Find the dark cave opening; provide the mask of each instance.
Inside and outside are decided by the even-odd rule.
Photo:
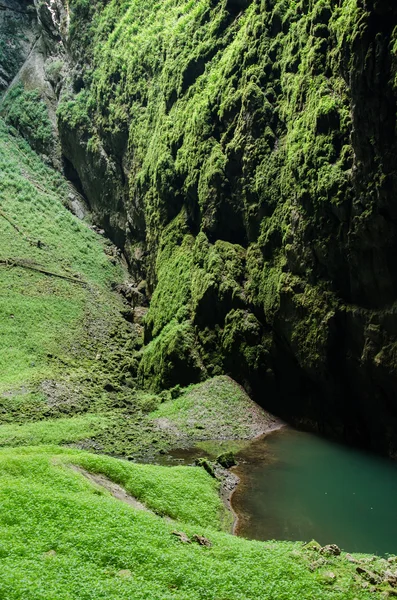
[[[70,181],[79,194],[83,197],[88,206],[89,204],[88,199],[84,191],[83,185],[77,171],[71,162],[67,157],[63,155],[62,158],[63,168],[64,174],[67,180]]]

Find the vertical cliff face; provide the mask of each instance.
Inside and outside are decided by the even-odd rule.
[[[391,453],[396,451],[397,388],[396,223],[396,44],[397,8],[386,0],[252,0],[136,2],[71,0],[68,5],[60,1],[38,4],[42,29],[46,31],[45,65],[62,62],[62,78],[45,76],[59,102],[57,122],[65,167],[83,189],[99,222],[125,253],[141,290],[152,296],[145,327],[145,345],[136,375],[142,385],[160,388],[194,381],[223,372],[231,373],[267,407],[296,422],[342,435]]]
[[[396,190],[396,115],[394,31],[397,19],[397,8],[386,2],[369,2],[364,4],[368,12],[360,24],[356,37],[353,41],[344,76],[351,89],[352,124],[351,141],[355,156],[353,176],[354,196],[352,200],[351,223],[349,234],[349,266],[351,301],[372,308],[385,308],[396,299],[396,266],[393,256],[396,243],[396,209],[394,201]]]
[[[64,50],[60,33],[61,23],[57,6],[64,12],[63,5],[52,0],[47,2],[39,0],[6,0],[0,3],[0,93],[1,99],[0,112],[9,124],[17,128],[39,154],[58,169],[62,169],[61,152],[58,136],[56,112],[60,88],[59,84],[63,77]]]
[[[38,37],[38,32],[36,16],[33,0],[24,2],[16,0],[3,0],[0,7],[0,91],[5,90],[24,63]]]

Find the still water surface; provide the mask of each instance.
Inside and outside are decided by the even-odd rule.
[[[344,550],[351,552],[365,552],[383,555],[387,553],[397,554],[397,463],[359,451],[304,433],[285,428],[254,441],[244,450],[238,454],[239,464],[234,470],[242,480],[233,496],[232,504],[239,517],[236,534],[252,539],[307,540],[316,539],[320,544],[336,543]]]

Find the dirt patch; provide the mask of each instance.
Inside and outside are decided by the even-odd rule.
[[[177,425],[167,418],[163,417],[162,418],[154,419],[153,424],[156,430],[167,432],[173,435],[176,440],[183,437],[183,433],[179,431]]]
[[[232,496],[240,481],[239,477],[234,473],[225,469],[222,469],[223,473],[223,478],[221,479],[220,496],[225,507],[228,512],[231,516],[232,521],[230,531],[235,536],[238,523],[238,515],[234,509],[232,503]]]
[[[19,396],[25,395],[29,393],[29,388],[25,386],[21,386],[20,388],[7,391],[3,392],[0,396],[2,398],[7,399]]]
[[[84,476],[87,479],[93,484],[107,490],[115,498],[129,505],[138,510],[142,510],[154,514],[145,505],[129,494],[126,490],[103,475],[99,474],[91,473],[78,466],[69,464],[68,467]]]
[[[70,382],[62,381],[52,380],[45,380],[40,383],[39,390],[46,397],[48,408],[56,408],[67,409],[74,406],[78,406],[81,393],[79,386],[75,384],[73,387]]]

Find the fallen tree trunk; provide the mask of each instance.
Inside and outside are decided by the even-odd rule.
[[[76,277],[72,277],[67,275],[56,273],[45,268],[40,265],[31,264],[28,262],[21,259],[8,258],[6,259],[0,259],[0,266],[2,265],[8,267],[19,267],[35,271],[50,276],[59,278],[75,283],[85,286],[88,286],[87,282]]]

